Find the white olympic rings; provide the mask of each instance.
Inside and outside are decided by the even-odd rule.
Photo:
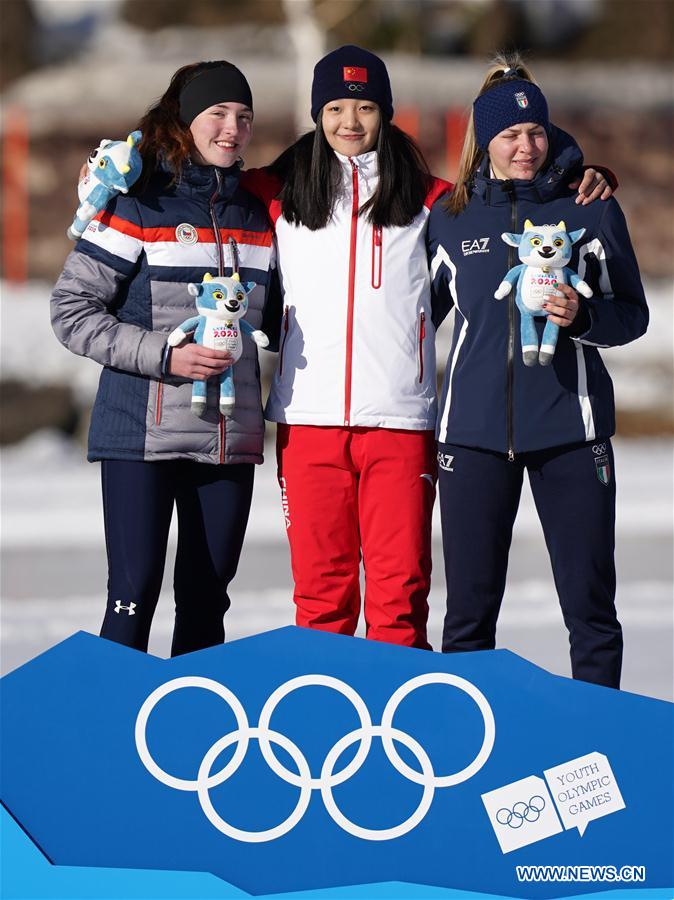
[[[264,842],[276,839],[291,831],[302,818],[310,802],[312,791],[320,790],[325,808],[336,824],[349,834],[365,840],[382,841],[397,838],[409,832],[421,822],[430,808],[436,788],[453,786],[469,779],[479,771],[489,758],[495,739],[495,723],[492,710],[484,695],[469,681],[454,675],[435,672],[411,678],[397,689],[386,704],[380,725],[374,725],[364,701],[351,686],[335,677],[317,674],[299,676],[284,683],[273,692],[264,705],[257,727],[250,727],[244,707],[231,690],[216,681],[198,676],[185,676],[168,681],[153,691],[142,704],[136,720],[135,738],[138,754],[144,766],[161,783],[178,790],[196,792],[203,811],[211,824],[228,837],[244,842]],[[431,684],[445,684],[463,691],[476,703],[483,719],[484,737],[481,747],[473,761],[458,772],[437,776],[426,752],[413,737],[393,726],[393,718],[401,701],[417,688]],[[147,724],[154,707],[167,695],[187,687],[203,688],[219,696],[228,704],[236,719],[237,728],[217,740],[203,756],[196,779],[181,779],[163,770],[152,757],[147,744]],[[281,824],[269,829],[255,832],[239,829],[224,820],[215,809],[210,798],[210,790],[224,782],[236,772],[244,758],[251,738],[258,740],[261,752],[270,769],[284,781],[299,788],[300,795],[294,810]],[[347,780],[359,770],[369,753],[373,737],[380,737],[387,757],[396,770],[406,778],[423,787],[423,794],[415,811],[403,822],[390,828],[368,829],[351,822],[339,809],[333,795],[333,788]],[[337,741],[327,754],[319,777],[312,777],[308,761],[294,742],[270,727],[271,717],[279,702],[295,690],[308,686],[328,687],[340,693],[352,703],[360,720],[360,726]],[[405,745],[418,760],[422,772],[412,769],[402,760],[394,745],[396,741]],[[338,759],[346,749],[356,742],[361,743],[352,760],[342,770],[334,771]],[[297,773],[289,770],[277,759],[271,744],[276,744],[288,753],[297,767]],[[230,760],[218,771],[212,773],[213,764],[223,751],[236,742],[236,748]]]

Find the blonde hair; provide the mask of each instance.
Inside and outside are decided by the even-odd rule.
[[[484,156],[484,151],[479,148],[476,142],[472,108],[471,107],[455,185],[446,203],[446,207],[449,212],[456,215],[464,210],[469,200],[468,182]],[[479,97],[501,80],[515,77],[519,79],[536,83],[531,71],[517,52],[508,53],[499,52],[493,59],[488,69],[478,95]]]

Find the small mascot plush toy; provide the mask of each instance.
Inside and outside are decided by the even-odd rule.
[[[524,365],[533,366],[538,362],[545,367],[552,362],[560,327],[548,320],[545,326],[539,351],[537,332],[533,320],[534,316],[547,318],[548,312],[541,308],[546,295],[560,295],[555,290],[558,284],[570,283],[572,287],[585,297],[592,297],[592,290],[577,274],[567,267],[572,255],[572,246],[585,234],[585,228],[567,234],[564,220],[555,225],[535,226],[528,218],[524,225],[524,234],[502,233],[502,240],[509,245],[518,248],[521,264],[510,269],[494,294],[495,299],[502,299],[510,293],[512,286],[516,284],[516,303],[521,315],[521,341]]]
[[[80,238],[95,215],[106,207],[110,200],[119,193],[126,193],[138,178],[142,170],[142,160],[137,148],[142,136],[140,131],[133,131],[125,141],[103,140],[99,146],[90,156],[87,163],[88,173],[78,186],[78,195],[80,203],[72,223],[66,232],[72,241]]]
[[[200,284],[189,283],[188,292],[196,298],[196,304],[199,315],[188,319],[170,333],[168,340],[169,346],[175,347],[187,337],[187,333],[194,331],[194,341],[208,348],[227,351],[235,363],[241,357],[243,348],[242,333],[249,335],[259,347],[266,347],[270,341],[263,332],[255,329],[242,318],[248,310],[247,294],[256,286],[254,282],[241,283],[238,275],[215,278],[207,273]],[[235,391],[232,365],[219,376],[220,386],[219,409],[223,416],[232,416],[235,403]],[[193,381],[191,411],[201,417],[205,416],[207,400],[207,381]]]

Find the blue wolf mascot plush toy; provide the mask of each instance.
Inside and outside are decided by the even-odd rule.
[[[546,295],[555,295],[557,284],[570,283],[574,289],[587,298],[592,297],[593,291],[577,274],[567,267],[572,255],[572,246],[585,234],[585,228],[567,234],[564,220],[555,225],[536,226],[527,218],[523,234],[505,233],[501,235],[504,242],[518,249],[521,264],[510,269],[494,294],[495,299],[502,299],[510,293],[512,287],[516,284],[516,302],[521,318],[521,341],[524,365],[533,366],[538,362],[545,367],[552,362],[559,332],[559,326],[548,320],[545,326],[539,350],[537,333],[533,320],[535,316],[547,318],[548,312],[541,308]]]
[[[254,282],[242,283],[236,273],[230,277],[214,277],[207,273],[200,284],[189,283],[188,292],[195,297],[199,315],[188,319],[170,333],[168,340],[169,346],[175,347],[186,338],[188,332],[194,331],[194,341],[208,348],[227,351],[235,363],[241,356],[243,348],[242,333],[249,335],[259,347],[268,347],[269,340],[263,332],[255,329],[243,319],[248,309],[247,294],[256,286]],[[232,416],[235,404],[235,391],[232,364],[219,376],[220,386],[219,409],[223,416]],[[207,381],[193,381],[191,411],[201,417],[205,416],[207,400]]]
[[[78,186],[78,195],[80,203],[72,223],[66,232],[71,241],[79,239],[95,215],[106,207],[110,200],[119,193],[127,193],[142,172],[142,160],[137,146],[142,136],[140,131],[133,131],[125,141],[103,140],[99,146],[90,156],[87,163],[88,173]]]

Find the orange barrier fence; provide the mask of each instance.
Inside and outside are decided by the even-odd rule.
[[[445,113],[444,126],[445,156],[444,160],[445,172],[436,172],[453,182],[457,175],[467,120],[467,116],[464,109],[450,109]],[[417,142],[424,143],[420,140],[421,130],[421,122],[419,110],[414,107],[404,107],[396,110],[394,123],[409,135]]]
[[[5,126],[2,138],[2,181],[3,193],[2,216],[2,259],[3,275],[6,280],[16,283],[26,282],[28,267],[28,205],[29,201],[28,182],[28,164],[29,142],[28,125],[25,113],[20,108],[14,107],[7,110],[5,114]]]

